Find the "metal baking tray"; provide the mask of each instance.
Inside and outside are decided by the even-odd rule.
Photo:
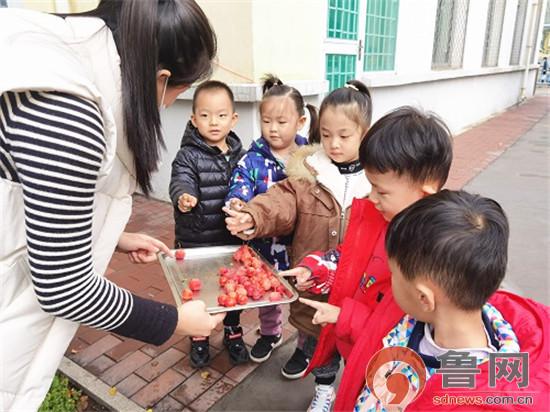
[[[178,305],[183,303],[181,296],[183,289],[188,286],[186,281],[192,278],[199,278],[202,283],[202,289],[194,293],[193,299],[205,301],[208,313],[215,313],[226,312],[241,309],[248,309],[290,303],[298,299],[298,293],[288,282],[284,277],[279,276],[278,272],[260,255],[254,249],[250,247],[253,253],[266,264],[273,274],[280,280],[282,285],[292,293],[291,297],[284,296],[280,301],[274,302],[264,299],[255,301],[251,300],[245,305],[238,305],[231,307],[225,307],[218,305],[217,298],[222,291],[219,285],[218,276],[218,271],[221,266],[230,267],[234,266],[233,255],[240,246],[221,246],[185,249],[185,260],[177,260],[161,252],[158,256],[162,268],[172,291],[175,300]]]

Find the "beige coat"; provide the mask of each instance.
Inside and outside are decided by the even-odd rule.
[[[354,174],[342,175],[324,152],[319,145],[303,147],[293,154],[286,167],[288,178],[272,186],[267,192],[256,197],[245,206],[244,211],[252,215],[255,223],[255,231],[249,238],[279,236],[293,234],[293,240],[289,252],[292,268],[308,254],[314,251],[335,248],[342,240],[347,226],[350,206],[353,199],[366,197],[370,191],[370,185],[362,170]],[[290,322],[298,329],[309,334],[318,336],[321,327],[313,325],[311,321],[314,310],[298,302],[291,304]],[[319,300],[322,296],[312,295],[306,292],[304,296]]]

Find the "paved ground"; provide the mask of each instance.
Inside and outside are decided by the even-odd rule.
[[[260,366],[253,364],[232,368],[221,344],[222,333],[220,327],[211,339],[214,358],[212,365],[200,371],[191,370],[187,357],[189,350],[189,339],[173,338],[159,348],[82,326],[67,350],[66,357],[92,375],[101,391],[111,388],[143,409],[152,407],[154,411],[207,410],[215,404],[212,410],[305,410],[311,395],[312,387],[311,379],[289,382],[280,377],[279,368],[293,351],[293,328],[285,323],[284,333],[286,344],[278,350],[270,361]],[[455,142],[455,158],[448,184],[448,188],[466,188],[493,197],[503,204],[512,221],[512,235],[510,267],[507,284],[525,294],[548,303],[548,251],[550,246],[547,216],[549,191],[548,152],[549,93],[545,91],[540,95],[485,122],[456,137]],[[139,266],[131,265],[125,256],[114,255],[106,276],[138,295],[172,303],[171,294],[158,264]],[[136,196],[134,211],[127,230],[144,232],[158,237],[168,244],[173,244],[173,227],[171,206]],[[256,340],[257,311],[250,311],[242,316],[246,342],[250,345]],[[513,147],[499,158],[511,146]]]
[[[507,213],[510,222],[511,232],[509,251],[509,263],[505,286],[517,293],[550,305],[550,223],[549,219],[550,203],[550,115],[546,116],[525,134],[506,152],[479,175],[466,185],[466,190],[493,198],[499,202]]]

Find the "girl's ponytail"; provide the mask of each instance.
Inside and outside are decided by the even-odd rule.
[[[262,94],[265,96],[267,92],[271,89],[276,86],[284,86],[284,83],[276,76],[274,74],[268,73],[262,77]]]
[[[356,80],[350,80],[346,82],[346,86],[343,87],[345,87],[348,85],[355,89],[357,91],[365,95],[370,99],[371,99],[371,95],[369,90],[365,84],[360,81]]]
[[[310,117],[310,122],[308,134],[308,144],[320,143],[319,120],[316,107],[308,103],[304,106],[308,110]]]

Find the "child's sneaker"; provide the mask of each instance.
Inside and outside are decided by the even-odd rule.
[[[192,367],[197,368],[201,368],[210,365],[209,341],[208,337],[200,338],[196,338],[192,337],[191,341],[190,362]]]
[[[288,379],[297,379],[303,377],[307,368],[309,364],[309,360],[301,349],[297,348],[294,353],[284,366],[281,371],[282,375]]]
[[[252,361],[259,363],[266,361],[270,356],[273,350],[281,345],[283,341],[282,335],[261,335],[256,342],[252,348],[250,353],[250,357]]]
[[[229,353],[230,359],[233,364],[239,364],[246,363],[250,359],[248,351],[244,342],[242,338],[242,327],[224,327],[224,337],[223,342]]]
[[[315,394],[309,407],[307,411],[310,412],[330,412],[332,407],[333,402],[335,397],[335,393],[334,389],[332,385],[318,384],[315,387]]]

